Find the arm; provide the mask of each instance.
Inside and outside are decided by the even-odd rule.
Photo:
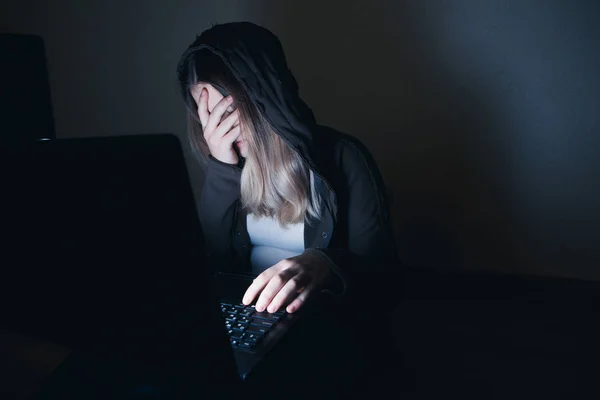
[[[211,154],[206,165],[204,185],[200,197],[199,217],[205,240],[207,254],[210,266],[215,270],[225,270],[236,264],[231,240],[237,201],[240,195],[240,181],[242,169],[238,166],[239,158],[233,147],[233,143],[240,136],[239,114],[235,111],[224,118],[224,114],[231,106],[233,101],[231,96],[223,97],[210,113],[208,109],[208,89],[203,88],[197,101],[199,118],[202,125],[203,136]]]
[[[207,163],[205,171],[205,179],[199,201],[199,216],[209,261],[216,269],[217,264],[230,265],[235,264],[232,243],[232,232],[237,201],[240,195],[240,184],[241,170],[238,166],[224,163],[210,157]]]
[[[346,220],[347,242],[344,247],[321,249],[308,249],[307,251],[320,254],[329,264],[334,274],[328,288],[330,292],[340,295],[364,294],[365,290],[372,288],[377,291],[374,295],[381,296],[388,288],[382,287],[386,284],[396,282],[400,271],[388,209],[388,205],[382,178],[376,163],[368,151],[360,142],[353,140],[344,140],[344,145],[339,160],[347,196],[344,214],[338,217]]]
[[[345,185],[343,198],[338,198],[338,229],[341,234],[333,245],[338,247],[326,249],[309,248],[301,255],[283,260],[259,275],[248,289],[242,300],[244,304],[249,304],[257,297],[256,307],[257,311],[267,310],[272,312],[286,305],[287,312],[295,312],[304,304],[309,295],[319,287],[323,290],[343,297],[344,301],[359,300],[362,306],[372,300],[379,303],[394,299],[399,281],[399,270],[391,226],[387,210],[387,205],[379,172],[369,153],[361,145],[350,140],[345,141],[336,163],[339,169],[341,186]]]

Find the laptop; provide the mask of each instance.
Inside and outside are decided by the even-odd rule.
[[[55,130],[49,78],[44,40],[40,35],[0,33],[0,54],[3,54],[3,60],[0,66],[0,117],[2,129],[0,133],[0,144],[4,144],[41,138],[55,138]],[[35,110],[34,117],[31,110]]]
[[[175,135],[159,134],[112,137],[47,140],[6,148],[4,173],[5,190],[3,228],[10,238],[2,244],[5,260],[11,260],[11,267],[2,279],[7,288],[1,294],[5,298],[2,323],[9,329],[25,332],[69,346],[75,351],[42,387],[38,398],[53,398],[95,394],[99,398],[129,391],[195,390],[206,394],[207,389],[235,391],[238,383],[246,379],[298,319],[298,315],[259,313],[239,302],[253,276],[210,272],[204,264],[203,240],[182,149]]]

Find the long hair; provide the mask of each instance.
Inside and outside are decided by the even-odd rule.
[[[253,102],[242,84],[236,79],[220,57],[208,50],[202,50],[191,53],[184,61],[180,81],[180,85],[187,109],[188,135],[192,149],[205,165],[209,155],[209,149],[204,137],[198,115],[197,105],[191,94],[192,87],[200,82],[211,84],[230,94],[239,113],[240,125],[244,140],[248,146],[248,152],[241,175],[241,198],[242,206],[247,212],[259,217],[274,217],[282,227],[292,224],[303,222],[306,216],[316,219],[320,217],[321,202],[315,188],[313,174],[296,151],[286,144],[270,125]]]

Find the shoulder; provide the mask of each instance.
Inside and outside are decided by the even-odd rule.
[[[322,141],[321,158],[327,165],[325,166],[327,170],[335,169],[341,172],[343,171],[345,175],[360,173],[358,174],[374,175],[369,178],[379,180],[380,173],[376,162],[369,150],[359,139],[351,135],[343,133],[329,127],[319,126]],[[378,184],[381,182],[373,182]]]
[[[357,138],[328,127],[320,126],[320,137],[322,169],[326,178],[332,185],[335,191],[342,195],[358,191],[367,191],[379,197],[385,201],[387,191],[379,168],[374,158],[366,146]]]

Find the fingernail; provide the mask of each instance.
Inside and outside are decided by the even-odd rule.
[[[295,308],[293,306],[289,306],[291,307],[288,307],[288,312],[291,313],[295,311]]]
[[[268,308],[268,312],[271,313],[275,312],[275,307],[271,306]]]

